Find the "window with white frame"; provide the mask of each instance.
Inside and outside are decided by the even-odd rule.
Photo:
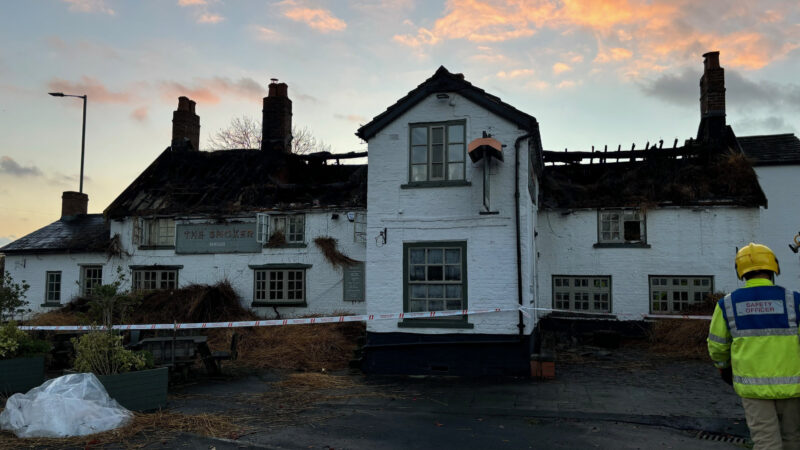
[[[302,214],[284,215],[274,214],[257,214],[257,242],[265,244],[301,244],[305,243],[305,234],[304,230],[305,222],[305,216]]]
[[[680,313],[693,306],[702,304],[713,291],[713,276],[666,276],[650,275],[650,284],[651,312],[655,314],[662,313]]]
[[[553,308],[557,310],[565,310],[595,312],[611,312],[611,281],[609,276],[571,276],[553,275]]]
[[[465,121],[455,121],[424,124],[410,124],[410,156],[409,181],[414,182],[442,181],[453,180],[465,180]]]
[[[305,269],[254,269],[254,302],[289,304],[301,304],[305,303]]]
[[[404,243],[406,254],[406,262],[404,270],[406,298],[404,312],[415,312],[457,310],[467,309],[466,276],[466,242],[433,242],[429,243]],[[461,321],[461,317],[455,317]]]
[[[175,221],[171,218],[155,218],[147,219],[139,218],[134,221],[133,239],[133,243],[140,246],[151,247],[174,247],[175,243]]]
[[[135,291],[148,291],[157,290],[176,289],[178,284],[178,269],[164,269],[148,268],[146,269],[134,269],[132,272],[132,289]]]
[[[618,209],[614,210],[598,210],[598,243],[629,243],[631,244],[646,243],[646,225],[644,212],[638,209]]]
[[[45,304],[56,304],[60,303],[61,297],[61,287],[62,271],[47,271],[46,275]]]
[[[102,284],[102,266],[96,265],[88,265],[86,266],[81,266],[80,291],[81,296],[85,297],[89,297],[93,295],[95,288]]]
[[[366,213],[362,212],[357,212],[354,216],[354,242],[366,242],[366,237],[367,217]]]

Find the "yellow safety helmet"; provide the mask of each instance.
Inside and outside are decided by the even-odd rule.
[[[739,279],[742,279],[744,275],[752,271],[765,270],[771,271],[778,275],[780,274],[780,269],[778,261],[771,249],[764,245],[760,244],[750,243],[738,251],[735,260],[735,266]]]

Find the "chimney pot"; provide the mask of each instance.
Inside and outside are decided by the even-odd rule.
[[[199,117],[195,112],[195,107],[196,103],[185,96],[180,96],[177,109],[173,113],[172,141],[171,145],[173,150],[187,150],[188,146],[186,144],[187,140],[191,145],[191,150],[199,151],[200,123]]]
[[[87,214],[88,202],[88,194],[71,191],[65,191],[62,195],[62,204],[61,219],[67,219],[79,215],[83,215]]]
[[[712,69],[720,69],[719,56],[720,51],[714,51],[712,52],[708,52],[703,54],[704,60],[704,67],[706,71]]]

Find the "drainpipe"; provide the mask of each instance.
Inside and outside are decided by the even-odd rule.
[[[519,152],[520,144],[523,140],[527,139],[533,136],[530,132],[517,138],[514,145],[515,151],[515,190],[514,194],[515,208],[516,245],[517,292],[519,307],[523,306],[522,272],[521,259],[520,214],[520,195],[519,184],[520,162]],[[518,326],[520,338],[523,337],[525,328],[523,315],[521,309],[518,312]]]

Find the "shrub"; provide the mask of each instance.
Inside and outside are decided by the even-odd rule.
[[[122,336],[106,331],[94,331],[72,339],[76,355],[74,365],[75,370],[82,372],[91,372],[97,375],[108,375],[128,372],[132,370],[141,370],[148,367],[148,360],[146,352],[135,352],[124,348],[122,344]],[[152,356],[149,360],[152,367]]]
[[[16,314],[24,311],[29,302],[25,299],[27,291],[31,287],[23,279],[21,283],[15,283],[9,272],[0,272],[0,321],[4,320],[7,318],[12,317]]]
[[[29,334],[24,331],[19,329],[14,322],[10,322],[0,327],[0,359],[8,359],[16,357],[23,357],[47,353],[50,349],[50,344],[45,341],[32,338]]]

